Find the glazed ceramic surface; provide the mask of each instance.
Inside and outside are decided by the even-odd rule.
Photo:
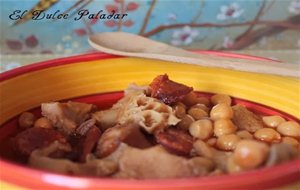
[[[15,126],[14,117],[24,111],[36,108],[43,102],[73,99],[85,102],[97,102],[101,105],[107,106],[122,96],[120,92],[126,88],[128,84],[133,82],[139,85],[148,85],[155,76],[166,73],[174,80],[194,87],[195,90],[206,93],[223,93],[238,98],[235,100],[266,114],[272,114],[276,113],[297,121],[300,116],[300,83],[299,79],[226,70],[152,60],[113,56],[97,53],[79,56],[47,61],[20,68],[1,74],[0,79],[1,100],[0,107],[0,123],[2,127],[0,131],[0,140],[12,133]],[[122,180],[66,176],[35,170],[1,159],[1,179],[4,187],[17,187],[16,185],[32,188],[53,189],[61,188],[114,189],[196,189],[204,188],[215,189],[248,189],[273,187],[294,182],[300,179],[300,159],[291,162],[270,168],[266,168],[234,175],[226,175],[222,176],[182,179],[152,180]],[[234,57],[239,55],[202,52],[213,54],[217,56],[229,56]]]

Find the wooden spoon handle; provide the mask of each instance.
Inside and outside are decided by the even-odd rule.
[[[121,32],[116,32],[114,33],[101,33],[90,36],[89,41],[91,46],[100,51],[111,54],[134,57],[147,58],[153,59],[199,65],[210,67],[216,67],[235,70],[259,73],[281,75],[281,76],[300,77],[300,66],[296,64],[285,63],[281,63],[265,60],[267,61],[250,60],[238,58],[231,58],[212,55],[194,53],[162,43],[158,42],[139,36]]]

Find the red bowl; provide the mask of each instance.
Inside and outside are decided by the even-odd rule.
[[[181,179],[140,180],[111,179],[107,178],[80,177],[76,177],[57,174],[45,171],[36,170],[13,162],[3,157],[0,160],[1,171],[0,173],[2,182],[9,188],[12,184],[31,189],[123,189],[154,189],[162,189],[166,190],[177,189],[244,189],[263,189],[295,183],[300,181],[300,159],[292,161],[272,167],[259,169],[237,174],[217,176]],[[0,82],[6,81],[24,74],[48,68],[85,61],[91,61],[101,59],[108,59],[119,58],[115,56],[97,53],[83,55],[47,61],[23,67],[0,74]],[[72,100],[100,105],[103,107],[108,107],[122,97],[123,93],[119,91],[120,92],[102,93],[73,98]],[[299,122],[299,119],[288,114],[267,106],[234,97],[234,103],[239,103],[245,105],[254,111],[267,115],[280,115],[290,120],[294,120]],[[12,118],[0,127],[1,155],[5,150],[9,155],[6,144],[2,142],[17,131],[16,118]],[[219,53],[215,52],[199,51],[201,53],[205,53],[214,54],[218,56],[225,56],[259,60],[267,60],[264,58],[255,57],[244,55],[240,55],[228,53]],[[32,110],[37,113],[40,109],[36,108]],[[206,96],[210,96],[210,93],[201,93]]]

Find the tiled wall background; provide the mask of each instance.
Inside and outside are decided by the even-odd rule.
[[[300,0],[294,0],[69,0],[1,0],[0,12],[1,36],[0,40],[1,54],[1,71],[6,70],[36,61],[57,57],[83,53],[92,51],[87,42],[87,36],[92,33],[112,31],[124,31],[138,34],[176,46],[188,49],[202,49],[222,51],[239,51],[250,54],[269,57],[300,64],[299,52],[300,48]],[[18,22],[10,19],[9,15],[15,10],[32,10],[44,9],[46,14],[52,14],[57,10],[74,16],[64,20],[52,19],[34,20],[30,19],[31,15],[27,15],[28,18]],[[86,9],[92,14],[101,10],[106,14],[111,14],[114,10],[116,14],[128,13],[124,20],[105,20],[84,18],[74,22],[78,10]]]

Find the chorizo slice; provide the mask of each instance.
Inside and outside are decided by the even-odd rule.
[[[166,75],[160,75],[155,78],[150,85],[151,96],[160,100],[167,104],[172,104],[180,101],[189,93],[193,90],[193,88],[173,81],[169,79],[168,75],[164,74]]]
[[[86,160],[86,156],[92,152],[98,141],[101,135],[101,131],[95,126],[92,126],[87,132],[85,136],[80,140],[79,145],[80,151],[79,161],[81,162],[85,162]]]
[[[173,128],[169,128],[164,131],[156,133],[155,136],[156,139],[158,143],[162,145],[164,148],[170,152],[174,153],[178,155],[187,156],[189,156],[191,151],[193,147],[193,140],[191,136],[184,131],[179,129]]]
[[[37,128],[33,127],[35,128],[30,128],[20,133],[12,140],[13,144],[13,148],[17,154],[24,156],[28,156],[32,153],[31,152],[37,149],[45,147],[49,145],[56,140],[62,143],[66,143],[66,139],[62,133],[53,129],[39,128]]]

